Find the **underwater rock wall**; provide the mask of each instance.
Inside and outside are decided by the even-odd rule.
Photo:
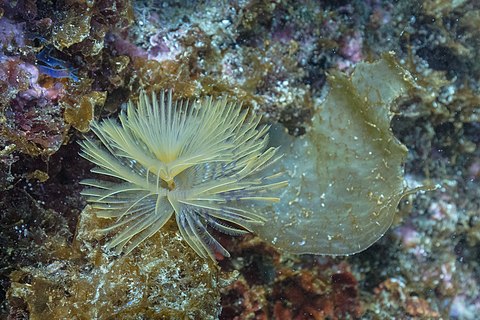
[[[107,273],[95,269],[111,260],[100,249],[106,239],[91,239],[92,248],[80,252],[74,241],[79,219],[85,206],[79,181],[91,177],[89,163],[80,158],[78,142],[87,133],[90,119],[114,118],[128,100],[137,100],[140,87],[152,92],[173,87],[175,98],[195,99],[201,96],[227,96],[262,115],[265,122],[285,127],[289,134],[280,136],[286,143],[312,140],[312,123],[322,119],[321,105],[329,90],[328,73],[338,78],[337,70],[349,75],[359,62],[377,60],[385,52],[394,51],[399,65],[410,72],[418,86],[391,106],[394,116],[390,124],[396,137],[408,148],[404,173],[409,185],[440,185],[437,190],[402,198],[390,229],[376,243],[359,254],[346,257],[288,254],[251,235],[240,237],[216,235],[232,257],[218,260],[219,269],[206,277],[229,279],[211,290],[198,291],[194,280],[181,290],[204,293],[216,305],[208,316],[224,319],[360,318],[473,319],[479,314],[480,190],[480,111],[480,42],[478,38],[480,7],[477,1],[321,1],[257,0],[218,2],[204,1],[144,1],[100,0],[84,1],[0,0],[0,318],[27,319],[55,305],[54,312],[79,311],[66,306],[75,300],[76,290],[90,299],[92,293],[79,291],[80,278],[87,277],[88,288],[97,288],[98,280],[123,269],[121,265],[106,269]],[[143,309],[123,309],[131,314],[153,311],[147,305],[130,300],[135,294],[126,292],[121,301],[100,300],[102,313],[129,301]],[[138,271],[117,288],[134,279],[142,279],[149,271],[127,259],[120,261]],[[168,230],[169,240],[182,245],[174,230]],[[100,261],[93,260],[85,252],[97,252]],[[138,251],[139,261],[152,261]],[[167,268],[173,279],[176,270]],[[70,283],[66,277],[80,277]],[[397,174],[390,177],[397,184]],[[170,293],[179,294],[172,286]]]

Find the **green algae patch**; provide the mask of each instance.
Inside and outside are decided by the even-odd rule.
[[[98,106],[104,106],[107,96],[107,92],[92,91],[88,94],[81,96],[78,102],[75,103],[73,107],[67,104],[65,104],[64,118],[67,123],[71,125],[76,129],[81,132],[87,132],[90,128],[90,122],[93,120],[95,107]]]
[[[59,24],[54,26],[52,36],[55,47],[60,51],[84,40],[87,39],[90,34],[91,24],[91,14],[85,13],[78,14],[75,9],[70,9],[67,13],[65,17]]]
[[[280,130],[272,135],[273,145],[281,144],[284,155],[275,170],[284,171],[290,184],[272,210],[268,222],[255,230],[261,237],[278,248],[291,253],[305,253],[339,255],[352,254],[366,249],[383,235],[392,223],[399,201],[408,191],[404,184],[403,164],[408,150],[395,137],[390,128],[391,114],[390,107],[395,99],[407,91],[413,84],[408,73],[399,66],[391,54],[374,63],[360,63],[350,77],[340,73],[334,73],[329,76],[330,91],[325,102],[316,108],[311,127],[304,136],[297,138],[291,137]]]

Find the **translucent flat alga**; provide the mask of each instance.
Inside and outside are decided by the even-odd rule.
[[[285,155],[275,167],[276,171],[285,172],[289,185],[280,197],[280,202],[274,205],[264,225],[255,226],[254,230],[259,236],[275,246],[288,252],[338,255],[351,254],[364,250],[380,238],[391,225],[399,202],[403,196],[409,192],[404,182],[403,164],[407,154],[407,148],[397,140],[390,128],[391,114],[390,105],[413,85],[410,75],[396,63],[391,53],[375,63],[359,63],[350,77],[339,73],[333,73],[328,78],[330,89],[327,100],[316,108],[311,127],[305,135],[299,138],[293,138],[280,131],[271,133],[272,145],[284,145],[280,152]]]

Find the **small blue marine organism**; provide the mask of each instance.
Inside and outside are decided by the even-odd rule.
[[[62,60],[57,58],[52,55],[54,50],[52,46],[46,46],[36,55],[37,63],[37,67],[41,73],[45,74],[53,78],[62,79],[66,78],[78,83],[79,79],[77,73],[78,69],[73,66],[70,62]]]

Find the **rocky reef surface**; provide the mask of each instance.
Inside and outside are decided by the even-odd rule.
[[[425,0],[421,5],[408,1],[335,1],[239,0],[235,1],[85,0],[48,1],[38,0],[0,1],[0,317],[11,319],[334,319],[475,319],[480,312],[480,83],[480,5],[473,1]],[[116,257],[101,249],[105,240],[93,231],[105,223],[95,217],[80,195],[82,179],[91,178],[91,164],[80,157],[78,141],[89,134],[89,120],[116,116],[128,100],[138,99],[139,90],[156,91],[172,87],[176,99],[193,99],[203,96],[226,96],[263,116],[263,120],[282,132],[278,141],[297,144],[290,152],[310,164],[312,155],[301,156],[303,141],[316,142],[315,153],[323,152],[315,129],[325,119],[335,129],[335,118],[328,117],[343,100],[335,80],[355,78],[355,68],[376,62],[390,52],[396,74],[379,73],[378,91],[385,90],[394,76],[403,75],[408,84],[388,106],[389,135],[380,135],[386,143],[405,146],[408,152],[384,163],[386,168],[395,162],[391,179],[396,181],[403,168],[402,186],[391,186],[397,193],[387,210],[392,213],[386,227],[377,232],[386,234],[366,250],[347,257],[289,253],[259,230],[265,241],[252,234],[240,237],[215,234],[232,257],[217,257],[218,263],[202,260],[183,241],[172,222],[128,256]],[[360,245],[347,237],[376,220],[358,220],[355,215],[348,233],[341,238],[349,247]],[[382,175],[364,180],[346,181],[345,186],[369,189]],[[328,223],[323,223],[318,235],[328,236]],[[349,113],[338,125],[347,131]],[[426,185],[417,193],[405,194],[406,190]],[[339,197],[349,196],[356,190],[346,190]],[[372,195],[372,199],[382,202],[381,194]],[[291,174],[292,180],[302,180],[302,176]]]

